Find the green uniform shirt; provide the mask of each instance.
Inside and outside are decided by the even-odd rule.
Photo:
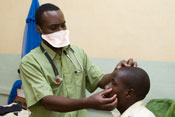
[[[27,102],[27,104],[32,113],[32,117],[86,117],[87,115],[86,110],[81,110],[64,113],[55,112],[46,110],[43,106],[40,105],[39,101],[44,97],[50,95],[62,96],[65,97],[75,99],[85,98],[86,96],[85,90],[87,89],[89,92],[93,92],[97,87],[99,82],[104,75],[104,74],[97,66],[92,63],[83,50],[75,46],[68,46],[63,48],[74,62],[76,66],[72,63],[68,57],[62,52],[61,56],[60,56],[42,42],[42,45],[49,55],[55,64],[57,68],[59,73],[59,77],[62,79],[62,82],[57,84],[55,75],[51,65],[46,57],[39,47],[31,51],[30,53],[23,57],[23,58],[20,65],[20,75],[22,82],[22,84]],[[81,68],[77,60],[74,55],[75,54],[76,55],[79,61],[85,70],[83,72],[75,73],[76,70]],[[73,53],[70,48],[72,48],[73,49],[75,53],[73,55]]]

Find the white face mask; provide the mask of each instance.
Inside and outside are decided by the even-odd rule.
[[[49,43],[51,45],[56,48],[59,48],[64,47],[70,44],[69,37],[69,30],[60,30],[62,31],[58,31],[50,34],[43,34],[41,35],[43,39]]]

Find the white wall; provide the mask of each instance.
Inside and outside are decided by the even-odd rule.
[[[67,21],[68,29],[70,30],[71,38],[71,43],[79,46],[85,49],[85,50],[90,57],[107,58],[129,58],[131,57],[138,60],[170,61],[175,61],[175,54],[173,54],[175,50],[175,45],[174,47],[175,39],[175,0],[39,0],[40,4],[48,2],[54,3],[60,7],[64,13]],[[25,20],[27,16],[30,5],[32,0],[5,0],[1,1],[0,14],[1,14],[0,25],[1,25],[0,32],[1,32],[0,39],[1,40],[0,47],[0,53],[12,53],[19,54],[21,53],[23,34],[25,24]]]

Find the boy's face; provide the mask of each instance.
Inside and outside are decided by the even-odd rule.
[[[118,102],[118,106],[120,106],[124,101],[126,95],[125,91],[126,93],[126,88],[124,84],[124,83],[121,78],[118,77],[116,73],[113,75],[113,77],[111,81],[106,87],[107,89],[112,88],[112,92],[108,95],[107,96],[107,97],[111,97],[115,94],[117,94]]]

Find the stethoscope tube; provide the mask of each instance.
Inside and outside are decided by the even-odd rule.
[[[75,63],[67,53],[66,51],[63,51],[64,53],[69,59],[76,68],[77,70],[76,69],[75,73],[83,72],[84,71],[83,67],[80,62],[75,53],[74,54],[74,50],[71,48],[70,48],[73,54],[81,68],[81,70],[78,69],[78,67]]]
[[[47,52],[40,43],[40,48],[50,63],[54,72],[55,76],[58,76],[59,74],[59,73],[54,63],[51,58]]]
[[[77,65],[75,63],[67,53],[65,50],[63,51],[64,53],[67,57],[72,63],[75,67],[77,70],[76,69],[75,73],[83,72],[84,70],[82,65],[81,64],[74,51],[72,48],[70,48],[73,54],[81,68],[81,70],[79,70]],[[40,43],[40,48],[50,63],[54,72],[55,76],[58,76],[59,74],[59,73],[54,63],[49,55],[46,50],[45,50],[41,44]]]

